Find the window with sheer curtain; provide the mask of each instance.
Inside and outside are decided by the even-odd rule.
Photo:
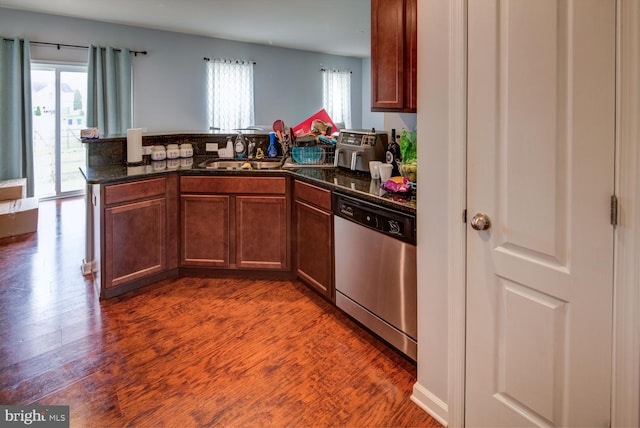
[[[230,130],[244,128],[254,125],[254,96],[253,73],[253,63],[239,60],[213,59],[207,62],[207,88],[209,129],[217,129]]]
[[[351,71],[322,69],[323,89],[323,107],[331,118],[334,123],[344,123],[346,130],[351,128]]]

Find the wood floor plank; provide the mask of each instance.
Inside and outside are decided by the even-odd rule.
[[[169,279],[108,301],[99,301],[93,278],[80,275],[84,244],[77,225],[82,223],[83,199],[41,202],[38,234],[0,243],[0,404],[70,405],[72,426],[88,427],[179,427],[222,426],[242,427],[415,426],[437,427],[441,426],[410,400],[417,373],[414,365],[352,321],[347,316],[299,282],[200,278]]]

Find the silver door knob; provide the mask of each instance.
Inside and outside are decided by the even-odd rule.
[[[473,217],[471,221],[471,227],[475,230],[481,231],[489,229],[491,227],[491,223],[490,219],[486,214],[482,213],[476,213]]]

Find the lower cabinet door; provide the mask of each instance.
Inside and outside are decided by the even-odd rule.
[[[317,208],[300,201],[295,201],[296,215],[297,261],[297,275],[305,282],[331,300],[334,299],[333,260],[333,250],[332,246],[333,236],[332,213]]]
[[[104,241],[105,255],[104,259],[106,263],[104,269],[106,287],[115,287],[137,279],[164,271],[166,267],[166,198],[159,198],[105,209]]]
[[[236,196],[236,264],[238,268],[248,268],[282,270],[288,269],[289,265],[288,225],[289,221],[287,205],[287,198],[283,196]]]
[[[182,266],[230,267],[230,246],[229,231],[230,197],[225,195],[181,195],[181,247],[180,254]]]

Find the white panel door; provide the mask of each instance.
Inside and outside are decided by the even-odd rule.
[[[469,426],[609,426],[613,268],[613,228],[610,223],[609,200],[614,191],[615,63],[615,0],[473,0],[468,2],[468,116],[467,341],[465,425]],[[484,213],[492,220],[490,229],[479,231],[472,228],[472,219],[476,213]]]

